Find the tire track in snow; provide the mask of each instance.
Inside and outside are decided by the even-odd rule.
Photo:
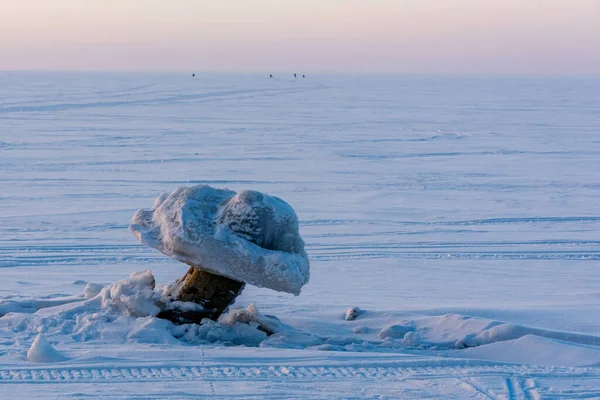
[[[263,89],[229,90],[223,90],[211,92],[184,94],[167,94],[158,97],[121,100],[106,98],[97,101],[87,102],[77,101],[71,98],[70,102],[56,103],[51,103],[36,105],[29,105],[0,107],[0,114],[9,113],[38,112],[56,112],[74,109],[105,108],[109,108],[129,106],[143,106],[171,104],[180,102],[222,100],[237,100],[248,97],[286,95],[321,89],[325,88],[320,86],[307,87],[309,88]]]
[[[311,251],[311,261],[365,260],[372,259],[433,259],[486,260],[559,260],[582,261],[600,261],[600,252],[594,249],[576,250],[559,250],[551,249],[529,250],[524,249],[508,250],[500,246],[498,250],[494,250],[493,245],[483,251],[458,251],[454,249],[445,250],[445,245],[428,244],[431,251],[414,251],[414,247],[406,244],[400,244],[396,247],[380,248],[376,246],[334,247],[316,246],[308,244],[307,248]],[[81,245],[77,246],[0,246],[0,268],[27,266],[84,264],[84,265],[144,263],[163,259],[162,256],[140,245],[109,245],[101,246]],[[110,226],[97,229],[112,229]],[[468,244],[456,247],[469,247]],[[595,247],[596,243],[589,246]],[[522,245],[516,247],[526,247]]]
[[[532,254],[512,253],[506,254],[496,253],[387,253],[369,253],[350,255],[318,255],[310,256],[310,260],[322,262],[327,261],[356,260],[383,259],[425,259],[432,260],[436,259],[455,260],[557,260],[580,261],[600,261],[600,253],[587,252],[567,253],[540,253]],[[75,265],[84,265],[89,266],[102,265],[133,264],[138,265],[155,261],[164,261],[164,256],[151,254],[135,256],[125,254],[116,256],[95,254],[82,254],[77,256],[22,256],[8,256],[0,262],[0,268],[6,268],[30,266]]]
[[[368,259],[447,259],[470,260],[558,260],[581,261],[596,261],[600,260],[600,253],[595,251],[581,252],[509,252],[414,252],[374,252],[361,252],[346,254],[334,254],[314,255],[310,257],[311,261],[363,260]]]
[[[473,382],[473,380],[465,378],[458,378],[461,387],[469,391],[474,393],[483,399],[490,400],[497,400],[497,397],[490,394],[483,388]],[[512,397],[509,398],[512,400]]]
[[[508,396],[509,400],[529,400],[529,395],[528,397],[518,377],[512,376],[506,378],[505,383],[507,388]]]
[[[521,383],[521,387],[523,388],[525,396],[526,396],[527,400],[539,400],[542,398],[541,397],[536,384],[534,380],[530,378],[520,379]]]
[[[302,221],[303,225],[347,225],[352,224],[385,225],[390,224],[399,225],[413,225],[436,226],[451,226],[455,225],[464,226],[492,225],[507,224],[527,224],[550,223],[554,224],[559,223],[588,223],[600,222],[600,217],[596,216],[541,216],[539,217],[518,217],[514,218],[510,217],[464,220],[436,221],[408,221],[370,220],[354,220],[332,219],[315,219]]]
[[[472,378],[490,376],[507,376],[506,381],[512,398],[540,398],[533,377],[554,379],[598,377],[600,372],[599,368],[573,368],[535,367],[514,365],[484,366],[399,367],[393,366],[382,367],[368,366],[303,366],[281,365],[219,365],[205,366],[203,361],[200,366],[163,365],[107,367],[96,367],[88,366],[53,368],[22,368],[0,369],[0,383],[33,383],[37,382],[62,383],[101,382],[105,381],[118,382],[201,380],[269,380],[273,379],[310,380],[327,378],[331,380],[346,379],[392,380],[456,378],[487,398],[496,398],[497,394],[486,389]]]

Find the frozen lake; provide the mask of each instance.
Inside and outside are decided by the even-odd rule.
[[[213,384],[211,394],[227,397],[227,381],[237,382],[229,395],[303,397],[309,389],[328,397],[399,397],[574,398],[600,396],[600,325],[597,317],[600,298],[600,78],[345,76],[274,77],[253,75],[92,73],[0,73],[0,393],[14,394],[24,386],[9,383],[10,370],[43,368],[26,360],[27,351],[38,332],[47,332],[48,339],[70,359],[44,368],[86,368],[92,364],[109,368],[163,361],[176,368],[182,356],[192,369],[195,355],[219,365],[254,362],[269,368],[284,358],[291,364],[329,365],[322,358],[348,356],[346,367],[395,363],[389,377],[360,376],[354,381],[339,378],[339,392],[323,392],[321,387],[335,378],[317,374],[286,379],[265,376],[256,387],[238,377],[198,375],[197,380]],[[255,189],[283,198],[296,209],[311,262],[311,280],[299,297],[247,286],[235,306],[255,303],[262,312],[273,314],[297,329],[322,337],[365,337],[362,352],[340,339],[333,347],[313,348],[290,341],[285,349],[225,347],[221,344],[199,345],[153,343],[145,358],[139,354],[147,341],[98,335],[83,339],[71,331],[54,331],[38,319],[16,329],[18,318],[36,318],[37,305],[19,314],[3,314],[40,300],[82,295],[83,286],[72,283],[79,280],[107,285],[139,270],[151,269],[160,284],[181,277],[187,267],[142,245],[126,230],[137,208],[149,208],[159,193],[200,183],[237,190]],[[412,357],[425,366],[463,368],[461,358],[500,370],[497,380],[467,368],[462,372],[392,376]],[[448,342],[477,334],[499,322],[512,323],[511,334],[461,349],[447,346]],[[195,378],[171,387],[164,382],[180,382],[169,376],[151,381],[155,396],[185,397]],[[401,336],[384,339],[378,332],[401,321],[416,328],[421,340],[414,344]],[[360,336],[342,318],[347,307],[355,305],[367,310],[356,322],[371,332]],[[50,381],[26,387],[31,395],[43,390],[56,396],[65,394]],[[92,378],[68,386],[70,393],[90,394]],[[355,393],[356,387],[368,387],[368,392]]]

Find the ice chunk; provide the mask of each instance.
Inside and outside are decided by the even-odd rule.
[[[191,187],[181,187],[169,194],[161,194],[150,211],[138,210],[132,219],[129,229],[141,242],[175,259],[201,268],[212,273],[257,286],[299,295],[301,289],[309,280],[309,262],[298,229],[298,219],[293,209],[281,199],[254,191],[242,191],[238,193],[228,190],[216,189],[206,185],[198,185]]]
[[[98,295],[101,291],[103,287],[103,286],[98,284],[92,283],[87,283],[87,284],[84,289],[84,296],[87,300],[88,299],[92,298]]]
[[[344,319],[347,321],[351,321],[356,319],[357,317],[363,313],[363,311],[358,307],[354,306],[347,308],[346,313]]]
[[[258,310],[254,304],[250,304],[244,309],[231,310],[228,314],[224,315],[220,318],[220,322],[224,324],[233,326],[237,322],[249,324],[255,323],[264,330],[270,333],[279,333],[293,329],[292,328],[284,324],[276,318],[263,315]]]
[[[175,329],[185,328],[183,335],[179,332],[175,332],[180,339],[190,343],[202,343],[206,342],[230,345],[242,345],[252,347],[258,347],[267,337],[266,333],[257,329],[257,327],[246,323],[236,322],[232,325],[223,324],[209,319],[202,320],[202,325],[192,324],[183,326]]]
[[[151,270],[146,271],[138,271],[131,274],[130,278],[112,284],[102,289],[98,295],[89,301],[100,299],[102,307],[110,307],[116,309],[124,309],[125,313],[137,317],[155,316],[160,312],[160,308],[156,304],[159,295],[154,291],[155,285],[155,280]]]
[[[247,190],[240,192],[227,201],[220,211],[217,217],[217,223],[227,227],[237,235],[259,246],[264,249],[280,251],[291,253],[298,253],[304,251],[304,243],[298,233],[298,221],[294,211],[289,205],[279,198],[268,196],[256,191]]]
[[[55,349],[51,345],[43,334],[39,334],[36,338],[28,351],[27,356],[28,360],[39,363],[46,363],[57,362],[66,360],[66,358],[62,355]]]

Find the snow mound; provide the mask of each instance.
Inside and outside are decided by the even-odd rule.
[[[34,341],[31,346],[27,354],[27,359],[33,362],[40,363],[46,363],[59,362],[68,359],[62,355],[55,349],[51,346],[44,334],[39,334]]]
[[[486,319],[456,314],[447,314],[438,316],[419,317],[405,320],[383,327],[378,334],[379,339],[396,340],[401,340],[403,345],[408,347],[462,349],[488,345],[500,342],[515,340],[529,335],[585,345],[600,346],[600,337],[596,336],[535,328]]]
[[[378,335],[379,339],[384,339],[389,338],[393,339],[404,338],[407,333],[415,331],[413,327],[400,324],[396,324],[385,327],[381,330]]]
[[[155,316],[160,312],[160,308],[156,305],[160,295],[154,291],[155,285],[155,278],[150,270],[133,272],[128,279],[123,280],[110,285],[102,289],[99,294],[90,300],[91,302],[100,300],[102,307],[110,307],[135,317]]]
[[[529,364],[532,365],[544,365],[570,367],[593,365],[600,362],[600,348],[593,346],[574,345],[573,343],[547,338],[529,334],[513,340],[498,342],[487,345],[461,350],[460,357],[473,358],[503,362]]]
[[[170,322],[166,320],[153,317],[144,317],[142,318],[136,318],[130,326],[126,337],[129,342],[155,344],[161,344],[176,345],[177,341],[172,332],[172,330],[175,326]]]
[[[354,327],[352,330],[352,332],[359,334],[365,334],[369,332],[369,327],[365,325],[361,325]]]
[[[103,288],[103,286],[98,284],[92,283],[87,283],[84,289],[84,297],[87,299],[93,298],[99,294]]]
[[[216,189],[206,185],[199,185],[191,187],[180,187],[170,194],[164,193],[157,198],[151,210],[138,210],[131,220],[130,231],[143,243],[179,261],[194,265],[213,273],[257,286],[298,295],[301,289],[309,280],[309,262],[298,229],[298,219],[293,209],[283,200],[259,192],[247,190],[236,193],[230,190]]]

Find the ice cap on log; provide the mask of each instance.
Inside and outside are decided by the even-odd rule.
[[[238,193],[225,189],[216,189],[204,184],[190,187],[180,187],[171,193],[164,193],[159,196],[150,210],[138,210],[132,218],[129,230],[143,243],[174,259],[218,275],[257,286],[298,295],[303,285],[308,282],[310,266],[298,228],[298,219],[292,207],[281,199],[251,190],[245,190]]]

